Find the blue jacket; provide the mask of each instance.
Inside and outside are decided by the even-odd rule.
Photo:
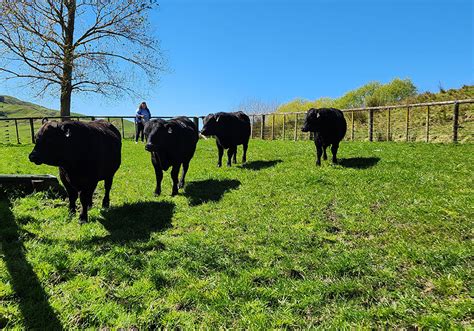
[[[135,123],[143,122],[147,122],[150,120],[151,116],[151,114],[148,108],[142,109],[144,108],[138,108],[136,112],[135,121]],[[141,117],[142,116],[144,117]]]

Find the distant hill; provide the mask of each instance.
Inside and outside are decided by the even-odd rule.
[[[465,85],[460,88],[456,88],[445,90],[441,88],[438,93],[426,92],[418,94],[416,96],[408,98],[403,103],[421,103],[443,101],[455,100],[470,99],[474,99],[474,85]]]
[[[33,103],[23,101],[11,96],[0,96],[0,117],[6,118],[19,117],[45,117],[60,116],[59,111],[50,109]],[[81,114],[76,113],[72,113],[71,116],[81,116]]]

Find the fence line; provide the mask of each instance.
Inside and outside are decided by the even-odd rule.
[[[352,141],[356,140],[356,117],[360,118],[360,125],[364,125],[365,120],[361,119],[360,114],[366,113],[367,119],[367,141],[374,141],[374,124],[376,114],[386,110],[386,128],[385,133],[387,141],[393,140],[393,131],[395,123],[392,111],[405,109],[405,124],[403,137],[405,141],[410,141],[410,134],[414,122],[412,118],[419,114],[414,109],[427,107],[424,118],[425,126],[423,141],[431,142],[431,130],[433,129],[432,114],[433,107],[453,106],[452,113],[450,138],[451,142],[459,142],[460,114],[460,104],[474,104],[474,99],[466,99],[464,100],[456,100],[435,102],[393,105],[373,107],[342,109],[343,113],[351,113],[348,122],[348,139]],[[292,112],[290,113],[270,113],[250,115],[251,121],[251,138],[270,139],[287,139],[287,131],[293,129],[293,140],[308,139],[312,136],[307,133],[302,133],[299,126],[303,124],[306,112]],[[44,117],[16,117],[14,118],[0,118],[0,136],[0,142],[7,143],[21,143],[25,135],[29,135],[28,140],[34,143],[35,130],[39,128],[39,123],[35,128],[35,121],[40,121]],[[92,120],[102,118],[116,123],[122,133],[122,137],[126,138],[126,126],[133,127],[133,120],[136,116],[70,116],[66,117],[56,116],[50,116],[49,119]],[[204,116],[190,116],[199,129],[199,118],[203,120]],[[443,115],[447,123],[446,113],[443,109]],[[173,117],[151,117],[168,119]],[[11,129],[13,124],[16,130]],[[474,112],[470,117],[474,118]],[[271,121],[267,120],[271,117]]]

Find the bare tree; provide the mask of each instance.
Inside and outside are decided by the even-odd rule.
[[[266,102],[256,98],[248,98],[243,101],[234,107],[233,111],[242,111],[247,114],[263,114],[275,112],[279,108],[279,103],[276,101]]]
[[[41,96],[46,92],[60,93],[60,106],[61,116],[70,116],[71,96],[73,92],[90,92],[110,96],[122,93],[137,94],[138,76],[142,81],[139,87],[143,88],[143,76],[148,84],[155,82],[159,72],[164,68],[163,61],[158,42],[151,32],[148,14],[157,5],[154,0],[7,0],[0,0],[0,77],[7,80],[21,78]]]

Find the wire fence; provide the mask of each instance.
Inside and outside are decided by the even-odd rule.
[[[459,100],[375,107],[342,109],[348,126],[345,140],[354,141],[413,141],[436,142],[474,142],[474,99]],[[251,120],[251,138],[273,140],[279,139],[288,140],[306,140],[312,138],[312,134],[300,131],[305,119],[305,112],[295,112],[291,113],[274,113],[249,115]],[[36,131],[42,126],[42,117],[19,117],[15,118],[0,118],[0,144],[13,144],[34,143]],[[86,121],[101,119],[107,120],[116,126],[122,134],[123,139],[134,139],[135,131],[134,116],[74,116],[72,117],[49,117],[49,119],[56,119]],[[190,117],[199,128],[203,116]],[[171,117],[159,117],[168,120]]]

